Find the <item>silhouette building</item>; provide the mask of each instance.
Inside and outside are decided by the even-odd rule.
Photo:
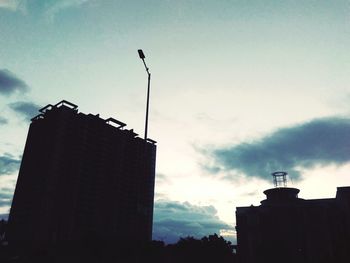
[[[28,134],[10,213],[8,230],[6,235],[9,240],[15,242],[29,241],[34,244],[67,242],[95,238],[103,240],[123,240],[144,241],[151,240],[152,229],[156,151],[156,142],[150,139],[145,140],[138,137],[134,131],[125,128],[126,124],[112,118],[102,119],[99,115],[85,114],[78,111],[77,106],[64,100],[54,105],[48,105],[40,110],[40,114],[32,119]]]
[[[275,188],[269,189],[264,192],[266,199],[262,201],[260,206],[236,207],[237,253],[241,263],[250,263],[267,262],[271,263],[280,262],[288,263],[291,262],[306,263],[337,262],[350,262],[350,187],[338,187],[336,197],[334,198],[305,200],[298,197],[299,189],[286,187],[285,172],[274,172]]]

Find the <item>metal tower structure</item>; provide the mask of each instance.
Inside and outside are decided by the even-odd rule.
[[[275,188],[286,187],[287,187],[287,180],[286,175],[287,177],[287,172],[281,171],[275,171],[277,172],[273,172],[272,174]]]

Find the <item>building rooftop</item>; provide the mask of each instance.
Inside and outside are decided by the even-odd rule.
[[[39,114],[30,120],[34,122],[44,119],[50,112],[58,110],[69,110],[77,114],[83,114],[85,115],[84,113],[78,112],[78,106],[66,100],[62,100],[54,105],[50,104],[47,105],[39,110],[40,114]],[[126,129],[124,128],[128,125],[114,118],[110,117],[106,119],[101,118],[98,113],[97,115],[90,114],[86,115],[88,116],[89,116],[105,123],[116,129],[121,130],[122,130],[129,133],[134,137],[141,139],[143,138],[138,137],[138,135],[139,134],[135,133],[133,129]],[[157,142],[151,139],[147,138],[147,142],[152,144],[156,144]]]

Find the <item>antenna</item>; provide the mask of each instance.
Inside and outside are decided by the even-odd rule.
[[[144,65],[147,73],[148,75],[148,81],[147,96],[146,109],[145,126],[145,130],[144,139],[147,140],[148,122],[149,103],[150,88],[151,72],[150,74],[149,69],[146,64],[144,58],[145,60],[145,56],[142,50],[140,49],[139,48],[138,52],[140,59],[142,59]]]
[[[277,171],[270,174],[273,176],[273,180],[274,182],[275,188],[286,187],[287,187],[287,182],[286,175],[287,177],[287,172],[281,171]]]

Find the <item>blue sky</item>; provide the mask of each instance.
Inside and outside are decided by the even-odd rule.
[[[264,198],[262,191],[273,186],[269,174],[276,169],[285,170],[291,174],[289,185],[301,188],[300,197],[311,198],[333,197],[335,193],[335,187],[348,184],[350,166],[349,162],[350,64],[350,5],[349,1],[278,1],[274,0],[230,1],[172,1],[168,0],[140,1],[54,0],[0,0],[0,174],[1,213],[7,213],[17,175],[18,164],[23,151],[30,118],[38,107],[65,99],[79,105],[79,110],[86,113],[100,113],[103,118],[114,117],[126,123],[138,133],[143,134],[144,116],[147,76],[137,54],[137,49],[143,49],[152,74],[152,82],[149,136],[158,142],[156,195],[154,237],[172,241],[182,235],[200,235],[218,232],[234,240],[235,207],[259,203]]]

